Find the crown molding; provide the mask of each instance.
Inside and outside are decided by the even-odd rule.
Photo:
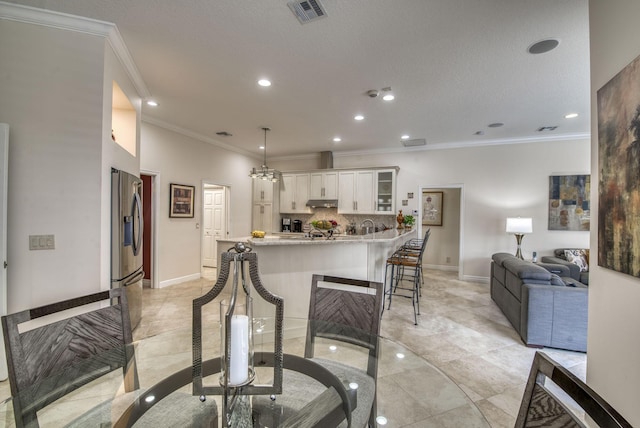
[[[588,133],[568,133],[551,136],[514,138],[494,140],[472,141],[445,143],[435,143],[420,147],[398,147],[367,150],[337,151],[332,152],[334,157],[342,157],[360,155],[395,154],[401,153],[427,151],[491,146],[506,145],[527,144],[544,142],[586,140],[590,140],[592,134]]]
[[[105,38],[113,49],[116,56],[125,69],[128,76],[132,81],[139,95],[143,98],[148,98],[150,93],[125,44],[115,24],[99,20],[32,7],[4,2],[0,2],[0,19],[8,20],[25,23],[101,37]]]
[[[175,125],[166,122],[158,119],[146,116],[142,118],[142,122],[147,123],[196,140],[230,151],[247,156],[254,159],[262,160],[262,157],[250,152],[219,141],[212,138]]]

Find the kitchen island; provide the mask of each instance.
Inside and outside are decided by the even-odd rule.
[[[386,260],[395,250],[407,241],[417,237],[417,230],[390,229],[385,231],[361,235],[337,235],[333,240],[322,237],[310,238],[293,234],[269,235],[263,238],[241,237],[218,240],[218,262],[220,262],[220,254],[232,247],[238,242],[242,242],[251,247],[253,252],[257,253],[259,273],[265,287],[273,293],[283,297],[285,302],[285,316],[292,317],[306,318],[308,314],[311,280],[313,274],[321,274],[384,282],[384,275]],[[254,311],[257,316],[269,316],[263,312],[264,306],[258,296],[254,296]]]

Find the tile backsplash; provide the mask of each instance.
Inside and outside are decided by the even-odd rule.
[[[315,208],[313,214],[293,214],[289,215],[281,214],[281,217],[291,218],[292,222],[295,220],[299,220],[303,222],[303,225],[310,225],[312,221],[323,220],[335,220],[338,224],[339,233],[344,233],[346,226],[350,223],[354,223],[358,228],[364,219],[371,219],[377,227],[385,226],[388,228],[393,228],[397,227],[396,218],[397,213],[386,215],[345,215],[337,213],[337,208]]]

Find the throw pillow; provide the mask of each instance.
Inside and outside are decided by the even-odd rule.
[[[588,272],[588,266],[587,256],[584,250],[576,249],[574,250],[565,250],[565,256],[568,261],[575,264],[579,267],[581,272]]]

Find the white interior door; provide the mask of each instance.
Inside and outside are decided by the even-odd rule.
[[[206,267],[217,267],[217,240],[222,238],[226,235],[225,206],[225,191],[224,187],[209,188],[204,190],[203,199],[203,250],[202,265]]]
[[[203,199],[204,212],[203,217],[203,252],[202,265],[206,267],[216,267],[216,244],[213,231],[214,217],[214,190],[209,190],[205,189]]]
[[[7,277],[7,196],[8,174],[8,165],[9,125],[0,123],[0,315],[7,315],[7,285],[6,281]],[[0,341],[0,380],[5,380],[8,376],[5,353],[4,341]]]
[[[213,199],[213,229],[214,241],[213,245],[214,267],[217,262],[217,240],[226,237],[226,218],[225,195],[225,188],[221,188],[213,191],[214,196]]]

